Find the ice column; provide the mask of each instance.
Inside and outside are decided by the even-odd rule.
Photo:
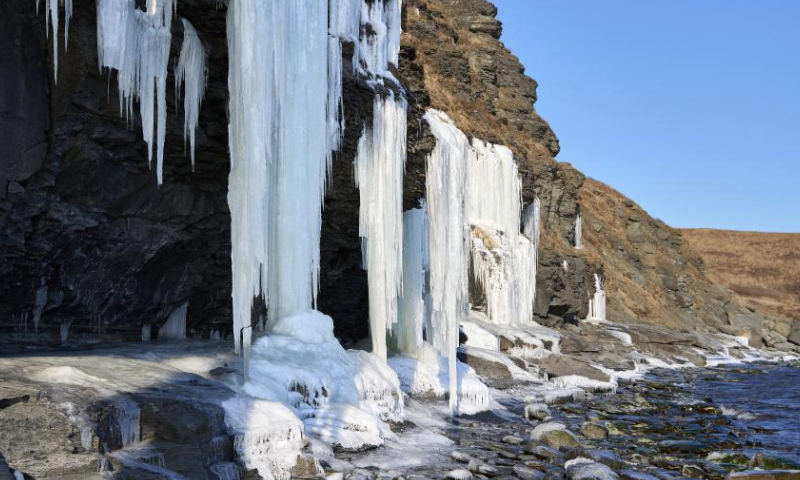
[[[589,300],[589,311],[588,320],[603,321],[607,320],[606,313],[606,295],[604,285],[604,280],[602,276],[596,273],[594,274],[595,284],[595,292],[592,299]]]
[[[582,238],[582,219],[580,214],[578,214],[575,221],[575,249],[583,249]]]
[[[188,140],[190,145],[192,166],[194,171],[195,159],[195,136],[199,121],[199,113],[206,87],[206,53],[195,29],[188,20],[182,19],[184,30],[184,38],[178,62],[175,71],[175,77],[176,103],[179,96],[180,86],[184,83],[184,141]]]
[[[386,333],[397,320],[397,299],[401,289],[403,258],[402,252],[403,228],[403,179],[406,157],[406,100],[391,93],[384,100],[377,94],[374,99],[372,126],[365,129],[359,142],[355,166],[355,180],[360,192],[359,230],[368,278],[370,325],[373,353],[385,362],[387,357]]]
[[[424,203],[421,208],[406,211],[403,215],[403,229],[402,292],[398,300],[398,322],[391,332],[393,347],[402,354],[412,357],[418,357],[423,345],[423,326],[425,319],[425,303],[424,299],[426,258],[428,250],[427,215],[427,209]]]
[[[188,301],[172,312],[163,326],[158,330],[158,340],[182,340],[186,339],[186,316],[188,308]]]
[[[251,310],[254,297],[263,295],[269,307],[270,321],[312,308],[317,298],[321,207],[331,147],[329,129],[332,105],[340,105],[340,98],[330,99],[332,62],[339,58],[329,42],[328,0],[298,0],[289,2],[231,2],[228,14],[230,117],[229,129],[231,162],[228,199],[232,218],[232,244],[234,335],[237,352],[240,348],[243,329],[251,326]]]
[[[442,355],[448,357],[450,401],[451,414],[458,415],[458,402],[457,353],[459,333],[459,321],[467,307],[468,291],[467,272],[468,268],[467,233],[463,200],[465,180],[464,161],[469,151],[469,145],[466,137],[442,111],[430,110],[424,115],[436,140],[436,145],[427,160],[427,197],[429,214],[430,256],[430,289],[432,305],[431,330],[429,338]]]

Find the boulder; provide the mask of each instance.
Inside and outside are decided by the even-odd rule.
[[[607,428],[599,424],[591,422],[585,422],[581,427],[581,434],[586,437],[590,439],[597,440],[602,440],[608,437],[609,433]]]
[[[570,480],[618,480],[619,478],[617,474],[609,467],[603,464],[591,461],[577,462],[573,460],[574,463],[567,467],[567,472]]]
[[[800,321],[794,321],[792,324],[791,331],[787,338],[789,342],[793,343],[800,346]]]
[[[541,435],[541,439],[544,443],[552,448],[559,450],[566,450],[580,447],[581,445],[576,436],[571,432],[567,430],[550,430]]]
[[[559,377],[575,375],[603,382],[610,382],[612,377],[592,366],[589,361],[585,359],[562,355],[551,355],[535,362],[535,363],[545,370],[551,377]]]

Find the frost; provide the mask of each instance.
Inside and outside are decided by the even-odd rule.
[[[355,181],[360,193],[359,231],[368,278],[369,314],[373,353],[385,362],[387,355],[386,338],[398,316],[398,296],[401,292],[403,260],[403,179],[406,157],[406,100],[391,93],[384,99],[376,95],[373,104],[373,116],[372,125],[364,130],[360,139],[355,164]]]
[[[188,308],[188,302],[186,302],[172,312],[163,326],[158,330],[158,340],[182,340],[186,339],[186,316]]]
[[[184,86],[184,108],[185,112],[184,123],[184,141],[189,141],[193,171],[195,164],[195,136],[199,121],[199,114],[206,88],[206,53],[195,29],[188,20],[182,19],[184,30],[184,37],[182,46],[175,72],[176,103],[182,83]]]

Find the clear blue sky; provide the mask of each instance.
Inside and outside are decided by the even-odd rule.
[[[560,160],[570,162],[588,175],[617,188],[655,216],[676,227],[701,227],[800,233],[800,0],[494,0],[504,26],[503,41],[522,61],[528,74],[539,82],[537,110],[550,123],[561,142]]]

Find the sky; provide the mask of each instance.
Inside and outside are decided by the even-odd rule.
[[[562,144],[558,160],[570,162],[587,175],[611,185],[672,226],[764,231],[800,232],[800,6],[800,0],[495,0],[503,26],[503,42],[519,57],[529,75],[539,82],[537,110],[550,124]]]

